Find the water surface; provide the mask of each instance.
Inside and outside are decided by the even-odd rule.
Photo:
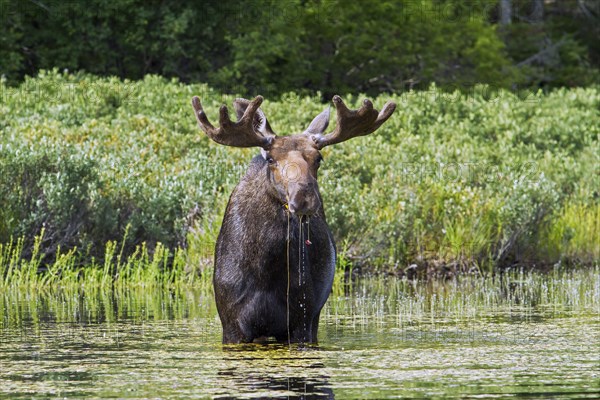
[[[49,290],[43,292],[4,287],[0,295],[0,397],[12,398],[85,397],[152,398],[388,398],[409,397],[438,398],[456,397],[599,398],[600,394],[600,281],[597,270],[566,274],[516,275],[502,279],[463,278],[459,281],[419,283],[390,279],[366,279],[349,286],[337,286],[322,314],[318,347],[269,344],[223,347],[220,343],[221,330],[211,293],[206,290],[183,289],[175,291],[138,288],[123,292],[103,293],[80,290]]]

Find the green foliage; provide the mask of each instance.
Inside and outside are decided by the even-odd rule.
[[[435,81],[441,85],[454,87],[479,81],[485,81],[501,87],[507,87],[512,77],[508,70],[509,63],[503,51],[504,46],[492,25],[485,23],[483,13],[464,12],[459,4],[444,2],[443,11],[433,2],[396,2],[366,1],[350,3],[334,0],[325,2],[313,1],[303,2],[299,1],[270,3],[269,12],[261,13],[238,33],[233,35],[232,50],[234,61],[219,72],[217,84],[224,87],[234,81],[241,91],[254,92],[259,88],[270,93],[307,89],[312,92],[321,91],[327,99],[336,92],[359,92],[374,95],[381,92],[399,91],[417,86],[426,88],[430,82]]]
[[[558,90],[549,93],[514,93],[477,86],[470,94],[447,93],[432,85],[427,91],[374,98],[376,108],[390,98],[398,103],[398,112],[376,134],[325,149],[319,181],[330,226],[343,253],[343,268],[383,268],[401,274],[409,264],[487,271],[493,267],[567,262],[598,263],[597,236],[590,233],[598,226],[599,189],[598,180],[600,120],[600,93],[597,88]],[[136,82],[51,71],[12,89],[3,83],[0,110],[0,243],[12,243],[13,249],[4,255],[3,263],[19,269],[20,259],[31,260],[32,270],[50,268],[53,263],[75,271],[84,264],[121,278],[136,276],[132,265],[142,265],[152,277],[172,268],[188,280],[210,270],[213,248],[227,198],[257,150],[228,148],[209,141],[197,128],[188,102],[192,95],[200,95],[210,118],[215,119],[219,104],[232,102],[233,96],[223,96],[204,85],[187,85],[153,76]],[[263,108],[276,132],[283,134],[299,133],[322,108],[317,98],[286,93],[280,101],[265,101]],[[349,106],[356,107],[362,98],[347,95]]]
[[[9,236],[24,237],[29,241],[43,228],[47,232],[42,245],[45,256],[53,256],[60,247],[70,249],[77,246],[87,256],[99,258],[104,254],[97,252],[106,241],[120,239],[127,228],[126,249],[129,254],[136,245],[146,242],[152,243],[161,242],[172,248],[185,242],[185,215],[182,209],[183,187],[177,180],[165,175],[155,184],[149,184],[143,180],[128,176],[115,179],[114,171],[109,170],[100,175],[98,162],[71,146],[23,146],[7,144],[3,149],[0,161],[0,203],[5,204],[0,230],[3,234],[2,241],[6,241]]]
[[[53,0],[36,1],[2,0],[0,12],[3,20],[2,29],[2,38],[7,44],[8,59],[3,58],[0,70],[10,78],[25,74],[35,74],[37,70],[58,67],[73,70],[85,70],[93,73],[134,78],[140,78],[150,72],[160,72],[166,75],[188,77],[195,71],[206,74],[214,64],[208,61],[213,54],[217,61],[219,57],[214,52],[224,40],[228,10],[214,3],[206,2],[196,5],[177,2],[126,0],[111,2],[100,0],[87,1],[73,0],[69,1]]]
[[[580,86],[592,84],[600,79],[597,17],[582,15],[578,1],[546,2],[545,20],[533,24],[523,5],[532,1],[513,1],[515,17],[512,25],[499,28],[496,24],[497,0],[458,1],[454,0],[391,1],[371,0],[352,2],[337,0],[256,0],[249,2],[171,2],[131,0],[106,1],[102,0],[46,0],[40,1],[0,0],[0,74],[14,84],[26,75],[35,76],[40,70],[56,68],[139,80],[148,74],[158,74],[183,80],[207,82],[221,92],[278,96],[291,91],[321,92],[327,100],[334,92],[377,94],[383,92],[399,92],[414,88],[427,89],[433,81],[442,88],[470,90],[478,81],[498,88]]]
[[[519,70],[519,82],[525,87],[568,87],[592,85],[600,81],[600,50],[597,39],[600,34],[600,3],[594,0],[566,0],[554,2],[544,2],[544,18],[540,21],[532,20],[531,1],[518,0],[513,2],[513,24],[502,27],[499,33],[506,45],[507,54]],[[582,12],[585,8],[589,13]]]

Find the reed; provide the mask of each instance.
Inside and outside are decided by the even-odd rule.
[[[102,264],[93,261],[89,264],[82,264],[82,258],[75,247],[64,253],[58,247],[54,262],[42,264],[43,255],[38,253],[39,245],[43,240],[44,230],[35,239],[34,251],[28,258],[23,255],[23,238],[0,245],[0,287],[12,287],[33,290],[39,290],[50,287],[59,288],[78,288],[98,290],[128,289],[138,287],[154,289],[170,289],[187,286],[202,288],[212,287],[212,268],[205,268],[200,272],[195,264],[190,266],[188,252],[181,248],[171,251],[159,242],[151,251],[145,243],[138,245],[132,255],[123,256],[122,247],[118,242],[109,241],[106,245]],[[190,258],[195,261],[198,257]]]

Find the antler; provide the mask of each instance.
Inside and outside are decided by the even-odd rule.
[[[326,135],[319,134],[310,135],[320,149],[326,146],[342,142],[355,137],[367,135],[378,129],[392,114],[396,108],[396,104],[388,101],[380,112],[374,109],[371,100],[365,99],[360,109],[356,110],[349,110],[339,95],[334,95],[333,100],[337,115],[337,123],[333,132]]]
[[[220,107],[219,127],[215,128],[209,121],[203,109],[199,97],[195,96],[192,99],[192,103],[198,123],[202,131],[204,131],[209,138],[220,144],[236,147],[249,147],[258,146],[266,149],[272,145],[272,137],[264,135],[256,129],[254,121],[259,108],[263,101],[263,96],[256,96],[248,105],[241,118],[238,118],[238,123],[230,120],[228,108],[224,105]]]

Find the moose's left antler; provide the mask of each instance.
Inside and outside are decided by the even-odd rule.
[[[333,100],[337,115],[337,123],[333,132],[326,135],[319,134],[311,136],[320,149],[326,146],[342,142],[355,137],[367,135],[378,129],[392,114],[396,108],[396,104],[388,101],[380,112],[374,109],[371,100],[365,99],[360,109],[356,110],[349,110],[339,95],[334,95]]]

